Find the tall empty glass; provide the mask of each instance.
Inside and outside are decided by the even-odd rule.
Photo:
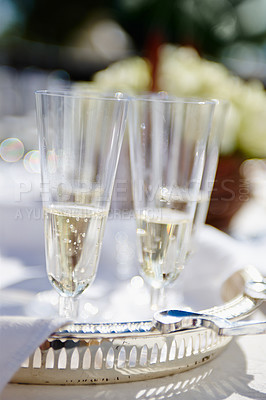
[[[70,91],[57,92],[37,91],[36,96],[37,118],[40,141],[42,172],[44,221],[47,271],[50,282],[60,295],[59,306],[59,315],[73,318],[77,315],[78,305],[77,298],[93,281],[96,274],[105,226],[109,208],[116,170],[124,132],[128,101],[121,93],[106,97],[99,94],[87,94]]]
[[[203,170],[206,145],[212,120],[214,102],[194,99],[170,98],[164,93],[136,97],[132,99],[129,110],[130,147],[133,194],[137,228],[137,237],[138,255],[141,273],[152,289],[151,302],[151,308],[156,309],[160,304],[162,289],[176,280],[183,268],[190,241],[192,224],[199,193]]]
[[[229,106],[229,103],[225,100],[219,100],[215,99],[215,106],[213,118],[213,121],[207,143],[205,160],[198,204],[197,204],[193,226],[193,233],[196,233],[199,228],[205,223],[208,211],[209,206],[210,198],[212,191],[219,157],[220,145],[222,138],[225,125],[226,118]]]

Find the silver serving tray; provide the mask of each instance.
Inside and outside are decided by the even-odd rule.
[[[218,336],[214,331],[204,328],[190,329],[164,334],[155,329],[151,320],[138,322],[91,324],[76,324],[70,325],[56,332],[42,344],[22,366],[13,377],[11,382],[21,383],[61,385],[76,385],[114,383],[142,380],[170,375],[196,367],[209,361],[218,355],[233,338]],[[222,286],[222,297],[225,302],[222,306],[216,306],[200,312],[219,316],[231,320],[240,320],[251,314],[261,304],[263,300],[245,290],[249,282],[263,282],[263,277],[254,266],[249,266],[233,274]]]

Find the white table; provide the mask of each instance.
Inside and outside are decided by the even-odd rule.
[[[2,400],[20,399],[33,400],[90,399],[127,399],[146,400],[170,398],[194,399],[199,400],[224,399],[237,400],[250,399],[266,399],[266,335],[235,338],[224,351],[214,360],[193,370],[164,378],[126,384],[82,386],[43,386],[8,384],[0,396]],[[192,277],[188,290],[188,296],[198,295],[197,291],[202,292],[200,308],[215,305],[218,298],[218,287],[223,279],[229,276],[231,266],[232,272],[236,269],[245,261],[251,259],[265,268],[266,253],[264,245],[250,244],[234,244],[234,252],[227,248],[231,245],[226,237],[222,245],[219,238],[219,233],[211,232],[210,238],[205,237],[204,247],[197,249],[202,252],[200,265],[188,266],[188,271]],[[20,301],[28,302],[34,294],[33,287],[35,291],[47,289],[47,280],[43,266],[29,267],[37,280],[26,279],[16,283],[8,284],[4,290],[2,299],[10,300],[9,308],[4,306],[4,311],[13,315],[22,310],[17,302],[12,309],[13,290],[22,290]],[[117,261],[121,236],[117,238],[114,233],[119,225],[120,232],[123,228],[120,221],[113,221],[107,228],[99,272],[100,279],[104,274],[102,266],[108,266],[108,278],[112,276],[113,266]],[[134,228],[130,225],[122,237],[122,241],[127,241],[126,245],[130,245]],[[266,304],[256,315],[256,319],[266,319]],[[42,228],[39,222],[34,221],[34,230],[38,222],[38,232],[33,231],[32,238],[39,234],[42,241]],[[18,240],[23,239],[23,244],[28,240],[22,232],[16,232]],[[43,243],[34,243],[34,248],[43,249]],[[27,263],[28,258],[20,257],[23,263]],[[11,256],[17,257],[14,246],[14,253],[10,252]],[[38,253],[43,261],[43,251]],[[135,263],[134,258],[126,261]],[[252,251],[246,253],[242,249]],[[214,246],[216,240],[218,247]],[[28,254],[28,248],[24,251]],[[212,283],[208,282],[209,277]]]

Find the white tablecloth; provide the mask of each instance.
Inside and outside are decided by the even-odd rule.
[[[266,399],[266,335],[255,336],[242,337],[232,341],[222,354],[207,364],[190,371],[165,378],[135,383],[77,387],[20,385],[12,384],[7,385],[1,395],[1,400],[28,399],[56,399],[152,399],[175,398],[204,400],[213,399]],[[236,270],[252,262],[266,275],[265,264],[266,247],[264,238],[251,242],[239,242],[209,226],[202,230],[194,255],[191,255],[184,273],[174,291],[183,291],[184,297],[178,299],[195,309],[201,309],[221,302],[219,291],[222,282]],[[134,238],[134,221],[113,221],[108,222],[97,279],[87,294],[92,313],[91,320],[108,319],[124,320],[128,312],[128,303],[123,309],[121,299],[126,294],[136,298],[136,290],[140,290],[142,304],[135,308],[136,316],[145,317],[142,313],[146,293],[143,288],[135,287],[130,278],[137,274]],[[27,266],[24,260],[2,256],[0,274],[1,289],[0,310],[1,315],[32,315],[48,317],[56,313],[53,296],[48,303],[44,296],[51,288],[47,279],[43,264]],[[120,280],[118,289],[110,291],[110,283],[123,269],[124,275],[123,280]],[[257,319],[266,319],[266,306],[258,312]],[[107,298],[110,308],[104,316],[103,311]],[[111,314],[110,309],[117,309],[120,304],[119,313]],[[126,252],[122,252],[126,246]]]

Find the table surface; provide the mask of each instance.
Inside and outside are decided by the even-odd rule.
[[[28,399],[48,400],[89,399],[117,399],[156,400],[167,398],[175,398],[203,400],[220,399],[240,400],[247,399],[266,399],[266,335],[258,335],[256,336],[245,336],[234,339],[217,358],[195,369],[168,377],[133,383],[79,386],[43,386],[8,384],[0,396],[1,400]],[[32,223],[32,230],[24,233],[25,221],[29,229],[28,221],[15,219],[17,211],[12,208],[12,217],[18,228],[14,230],[9,224],[13,240],[12,244],[16,247],[17,253],[8,247],[11,241],[7,233],[5,233],[5,241],[1,242],[3,254],[6,253],[10,259],[15,256],[25,265],[29,265],[30,260],[34,266],[39,257],[43,263],[43,242],[36,241],[36,237],[41,237],[42,223],[36,219]],[[223,269],[233,260],[225,254],[222,247],[219,254],[210,246],[203,249],[201,268],[196,265],[191,282],[189,294],[197,294],[198,280],[204,294],[208,291],[209,297],[215,298],[216,292],[215,284],[228,275]],[[32,287],[38,282],[38,290],[49,290],[49,285],[39,264],[37,268],[29,266],[36,279],[10,282],[5,285],[0,301],[3,311],[13,315],[17,315],[18,303],[12,309],[13,290],[21,290],[27,302],[30,297],[29,293],[33,294]],[[110,262],[117,262],[117,254],[110,256],[111,251],[119,251],[121,234],[118,239],[110,227],[108,240],[110,244],[109,252],[104,251],[101,259],[103,264],[110,266]],[[266,240],[262,246],[257,246],[252,257],[265,266],[266,252],[260,254],[258,249],[265,249]],[[206,279],[210,272],[207,267],[207,262],[214,262],[216,269],[213,273],[211,288]],[[131,229],[122,235],[122,241],[126,246],[130,246],[130,236],[135,229]],[[264,320],[266,316],[266,303],[256,313],[254,318]],[[208,295],[206,299],[202,297],[202,308],[210,306]],[[3,219],[8,217],[8,205],[6,210],[2,209]],[[29,241],[32,250],[31,257],[23,258],[23,254],[29,256]],[[5,310],[5,301],[10,303]],[[115,238],[116,242],[110,242]],[[121,298],[117,300],[121,303]]]

